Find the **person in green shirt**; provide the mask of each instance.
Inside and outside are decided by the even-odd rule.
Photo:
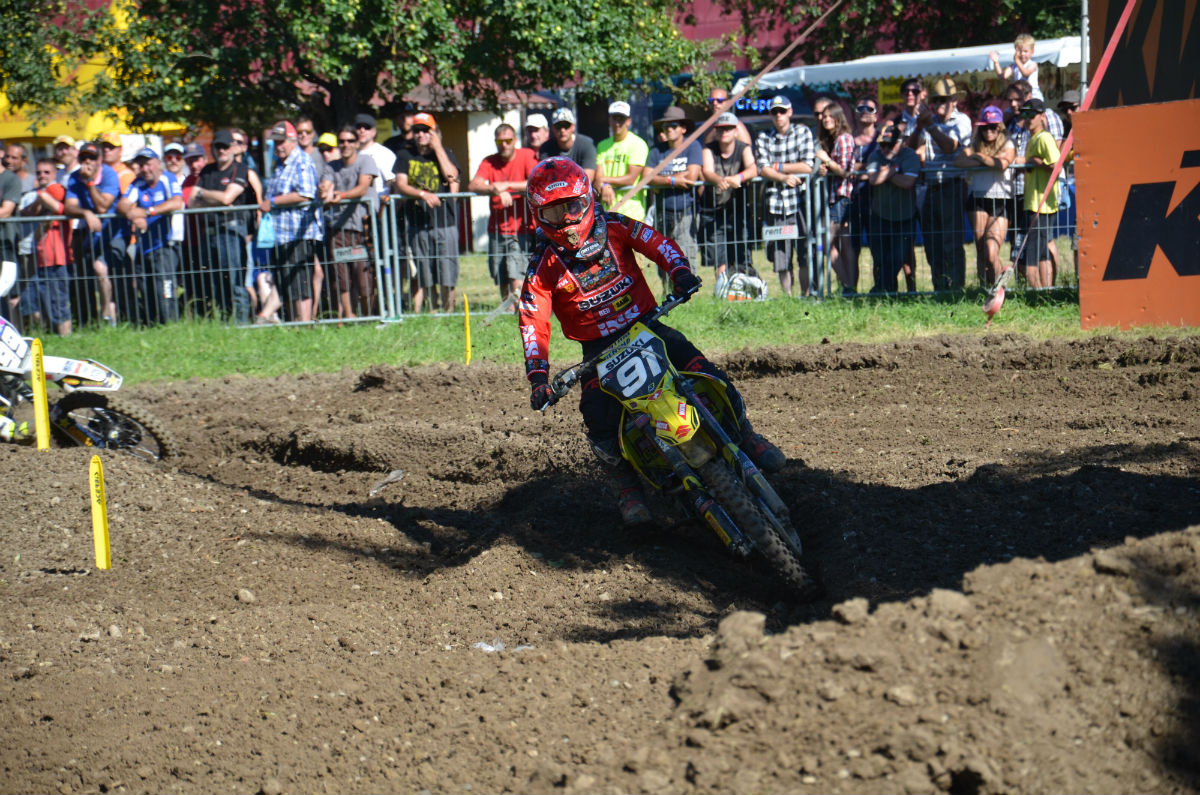
[[[1029,132],[1030,138],[1025,150],[1025,163],[1029,167],[1025,182],[1024,205],[1027,233],[1022,261],[1028,285],[1032,288],[1053,287],[1053,271],[1049,256],[1053,219],[1058,210],[1058,186],[1056,181],[1046,195],[1046,189],[1060,154],[1057,144],[1047,127],[1044,102],[1032,97],[1022,105],[1019,112],[1021,123]]]
[[[645,140],[631,131],[631,107],[626,101],[615,101],[609,105],[609,124],[612,135],[597,144],[597,159],[596,186],[599,190],[603,205],[606,210],[613,209],[620,197],[615,189],[632,187],[639,180],[648,158],[649,148]],[[645,216],[645,191],[641,190],[634,196],[627,198],[617,211],[636,220],[643,220]]]

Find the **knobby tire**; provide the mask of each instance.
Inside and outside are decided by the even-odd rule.
[[[131,430],[141,437],[138,444],[132,445],[119,441],[115,443],[101,442],[97,446],[107,449],[120,450],[146,461],[154,462],[178,455],[178,446],[173,437],[165,430],[160,421],[144,409],[132,405],[113,395],[96,392],[78,391],[67,394],[58,401],[57,406],[74,421],[86,425],[94,419],[100,422],[116,421],[127,431]],[[77,442],[55,424],[60,440],[72,447]],[[147,447],[148,441],[157,446],[157,450]],[[79,416],[76,412],[86,412],[85,416]]]
[[[753,542],[757,551],[765,560],[775,574],[796,594],[806,598],[816,591],[816,582],[805,570],[791,547],[766,517],[746,487],[735,475],[723,459],[713,458],[701,467],[698,474],[712,495]]]

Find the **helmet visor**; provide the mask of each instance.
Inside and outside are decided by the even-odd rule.
[[[539,218],[545,223],[558,228],[575,224],[583,219],[591,205],[591,195],[585,195],[572,198],[568,200],[543,207],[538,210]]]

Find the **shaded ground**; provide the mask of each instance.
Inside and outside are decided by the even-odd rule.
[[[816,605],[791,607],[752,569],[730,562],[702,530],[684,522],[638,537],[621,530],[570,407],[532,414],[517,369],[461,366],[171,384],[132,391],[176,433],[186,455],[165,468],[105,456],[115,567],[93,570],[84,451],[0,447],[6,479],[0,579],[0,791],[89,792],[380,792],[384,791],[565,792],[1193,792],[1200,788],[1200,338],[1038,343],[1000,336],[740,352],[723,361],[746,395],[757,427],[779,441],[792,462],[774,481],[798,518],[830,592]],[[395,468],[405,475],[372,497],[369,489]]]

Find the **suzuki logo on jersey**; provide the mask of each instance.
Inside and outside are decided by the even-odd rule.
[[[663,255],[669,265],[672,264],[683,256],[681,252],[667,239],[657,249],[659,253]]]
[[[521,331],[524,347],[524,354],[526,359],[537,357],[540,355],[535,329],[531,326],[522,326]]]
[[[596,296],[579,301],[577,305],[581,311],[586,311],[609,302],[633,286],[633,280],[631,276],[626,275],[620,281],[604,290]],[[619,309],[623,307],[615,307]]]

